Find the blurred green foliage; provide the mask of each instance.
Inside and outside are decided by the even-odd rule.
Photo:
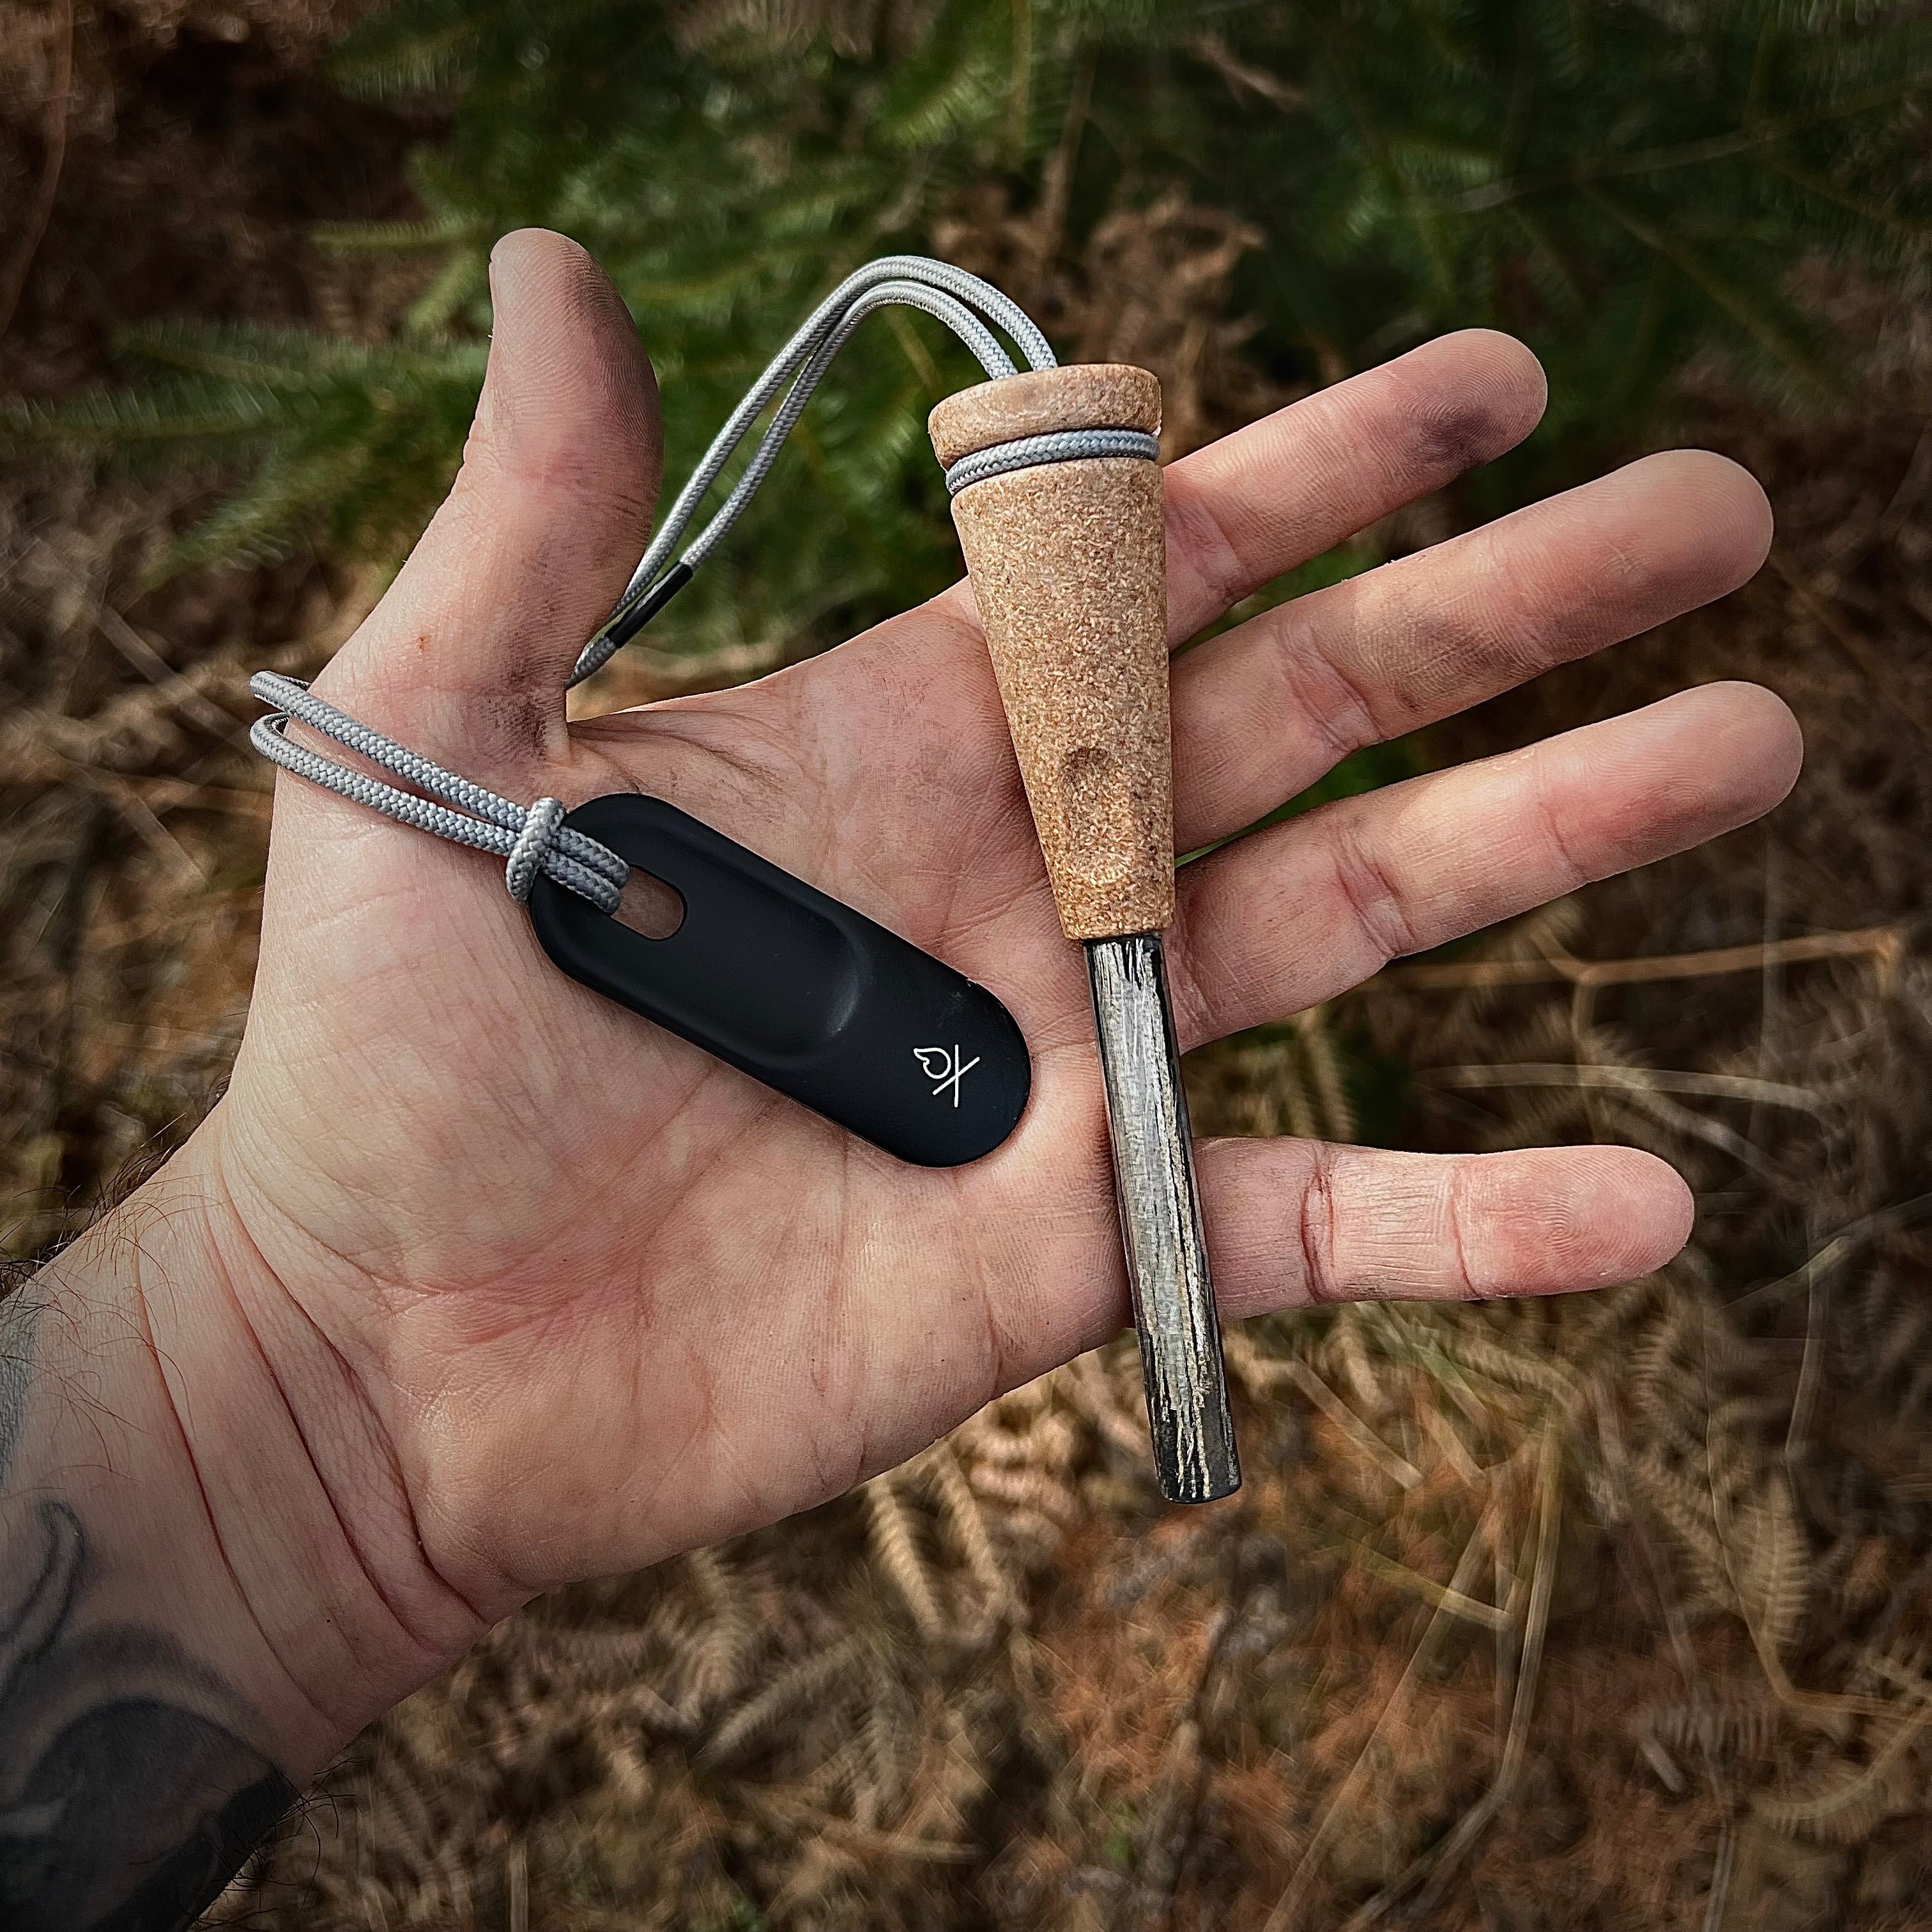
[[[1892,272],[1922,248],[1932,199],[1924,154],[1932,25],[1922,8],[1839,0],[1343,0],[1321,5],[1144,0],[870,0],[670,7],[649,0],[392,0],[339,47],[340,83],[360,95],[446,101],[448,130],[412,155],[422,218],[401,226],[322,230],[325,247],[426,257],[424,290],[392,341],[369,346],[305,333],[183,323],[128,339],[146,376],[139,386],[5,415],[8,441],[218,452],[246,478],[175,550],[174,564],[271,556],[301,542],[394,555],[415,536],[454,472],[483,364],[491,241],[528,223],[562,229],[594,251],[632,308],[660,371],[674,486],[772,350],[838,276],[879,252],[924,249],[976,189],[1022,214],[1047,190],[1064,200],[1054,245],[1068,275],[1097,224],[1172,191],[1248,223],[1261,238],[1236,268],[1232,310],[1255,321],[1244,352],[1278,386],[1328,381],[1450,327],[1490,323],[1523,336],[1545,360],[1552,397],[1545,429],[1481,486],[1492,508],[1651,433],[1678,372],[1707,352],[1783,398],[1829,398],[1841,357],[1792,286],[1796,266],[1820,259]],[[977,373],[938,326],[904,317],[870,323],[816,401],[759,506],[653,637],[687,648],[851,627],[928,593],[957,568],[922,418],[936,397]]]

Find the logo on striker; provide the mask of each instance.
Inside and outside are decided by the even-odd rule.
[[[926,1077],[936,1082],[932,1094],[936,1098],[950,1088],[956,1109],[959,1103],[960,1084],[966,1073],[980,1064],[980,1055],[962,1063],[962,1048],[956,1043],[950,1049],[943,1046],[915,1047],[912,1051]]]

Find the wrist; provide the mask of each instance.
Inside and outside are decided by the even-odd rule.
[[[414,1535],[410,1501],[373,1408],[350,1372],[266,1262],[221,1180],[220,1109],[154,1179],[43,1270],[27,1290],[45,1310],[33,1383],[37,1418],[22,1435],[4,1492],[10,1510],[33,1491],[70,1498],[87,1525],[107,1616],[122,1598],[220,1669],[260,1724],[259,1746],[291,1780],[310,1777],[364,1724],[472,1642],[483,1621],[435,1575]]]

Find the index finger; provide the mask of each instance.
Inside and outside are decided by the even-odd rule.
[[[1546,385],[1535,356],[1514,338],[1494,331],[1472,328],[1437,339],[1386,364],[1322,390],[1168,466],[1166,479],[1170,642],[1177,644],[1280,574],[1516,446],[1537,425],[1546,400]]]

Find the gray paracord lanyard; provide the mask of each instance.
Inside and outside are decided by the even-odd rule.
[[[1057,367],[1054,352],[1036,326],[1012,298],[980,278],[936,260],[902,255],[879,259],[847,278],[796,332],[733,412],[665,516],[613,614],[584,648],[568,682],[573,686],[593,674],[686,584],[745,510],[838,352],[864,317],[888,305],[912,306],[939,319],[971,350],[990,380],[1014,375],[1016,366],[988,325],[1004,331],[1036,371]],[[524,902],[539,872],[608,914],[616,908],[629,866],[606,845],[565,825],[562,803],[547,796],[525,808],[421,756],[311,694],[304,682],[267,671],[251,678],[250,692],[274,710],[253,726],[251,742],[283,769],[405,824],[502,857],[510,894]],[[1141,430],[1100,428],[1071,430],[1006,442],[961,458],[946,473],[951,494],[1005,471],[1100,456],[1156,458],[1157,437]],[[727,500],[674,562],[671,556],[733,455],[782,392],[783,398]],[[291,741],[286,733],[292,719],[418,788],[409,792]]]

